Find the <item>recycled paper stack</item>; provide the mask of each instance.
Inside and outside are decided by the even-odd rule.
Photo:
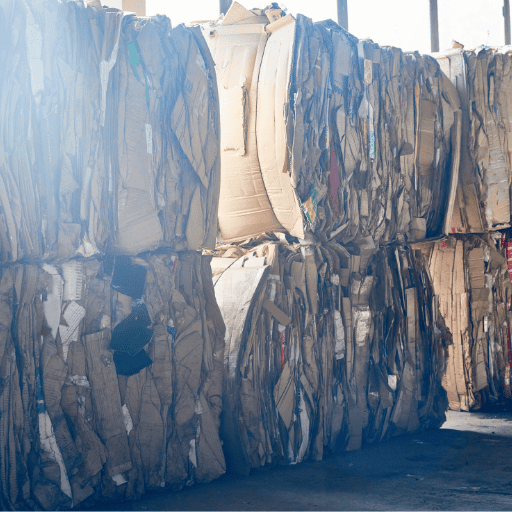
[[[439,316],[424,260],[419,261],[404,243],[441,237],[448,231],[458,177],[461,120],[459,94],[433,58],[357,40],[333,22],[313,23],[308,17],[287,15],[275,5],[250,11],[235,2],[223,19],[201,26],[216,65],[221,111],[222,184],[220,194],[219,225],[223,243],[216,250],[223,258],[214,259],[215,293],[226,325],[224,419],[221,429],[227,465],[240,473],[271,462],[295,463],[307,458],[322,458],[324,451],[342,447],[349,449],[396,434],[442,424],[447,396],[440,384],[450,336]]]
[[[484,404],[502,402],[505,397],[510,398],[510,382],[512,366],[512,351],[510,345],[510,298],[512,283],[507,268],[507,258],[512,257],[509,228],[511,224],[510,187],[512,176],[510,154],[512,147],[510,138],[512,117],[512,84],[510,76],[512,57],[509,46],[498,50],[485,47],[465,52],[459,44],[454,46],[460,46],[436,55],[438,62],[457,88],[461,100],[462,126],[460,171],[450,231],[461,235],[450,238],[431,250],[431,270],[434,280],[434,289],[439,296],[446,323],[453,335],[454,343],[449,352],[448,369],[444,384],[448,392],[450,408],[458,410],[478,409]],[[481,233],[476,236],[469,233]]]
[[[178,487],[197,481],[209,481],[224,473],[224,459],[218,435],[222,388],[222,354],[224,327],[214,296],[208,259],[194,252],[185,252],[178,255],[151,255],[142,259],[116,258],[113,265],[93,259],[69,261],[56,266],[15,265],[1,268],[0,293],[0,345],[2,389],[0,396],[0,466],[2,486],[1,505],[4,510],[15,507],[53,510],[78,504],[86,498],[119,500],[138,496],[148,489],[167,486]]]
[[[222,186],[220,196],[219,225],[224,242],[238,242],[265,232],[286,232],[301,239],[310,231],[321,241],[336,240],[344,244],[362,237],[371,237],[375,246],[396,241],[413,241],[440,236],[448,231],[458,175],[461,119],[457,92],[434,59],[417,53],[407,54],[396,48],[382,48],[370,41],[359,41],[332,22],[315,23],[300,14],[296,19],[275,6],[248,11],[235,1],[221,21],[201,26],[216,65],[221,111]]]
[[[510,47],[504,47],[499,50],[483,47],[469,52],[458,48],[436,55],[443,70],[456,86],[460,96],[462,113],[462,138],[461,161],[455,208],[453,213],[451,233],[482,233],[511,227],[510,188],[512,177],[510,158],[512,146],[512,77],[510,72],[512,64],[512,51]]]
[[[353,246],[347,249],[335,242],[302,244],[288,243],[284,237],[263,236],[252,243],[218,246],[218,256],[212,260],[216,297],[226,325],[224,419],[221,428],[227,467],[237,472],[248,473],[251,468],[274,463],[296,463],[308,458],[321,459],[324,454],[341,448],[356,449],[364,442],[372,442],[402,433],[437,427],[445,420],[446,394],[441,385],[447,346],[451,337],[438,313],[438,307],[424,262],[406,247],[365,250]]]
[[[0,96],[2,100],[0,126],[0,257],[3,262],[40,258],[44,259],[74,257],[77,253],[88,256],[109,250],[124,254],[134,254],[170,245],[179,250],[196,250],[214,245],[217,232],[217,209],[220,179],[218,102],[212,61],[199,29],[171,28],[167,17],[139,18],[114,9],[100,9],[72,1],[68,2],[27,0],[3,8],[2,21]]]
[[[98,2],[22,1],[0,7],[0,97],[2,115],[0,121],[0,509],[61,509],[100,499],[120,500],[135,497],[154,487],[176,488],[216,478],[226,470],[218,431],[222,394],[224,325],[214,297],[209,257],[202,256],[198,249],[215,245],[220,170],[218,104],[214,66],[199,29],[172,28],[166,17],[140,18],[112,9],[102,9]]]
[[[436,244],[430,250],[430,270],[435,291],[439,297],[441,312],[448,328],[453,335],[453,345],[449,346],[447,369],[443,384],[447,391],[450,409],[465,410],[478,409],[485,403],[497,403],[507,395],[510,399],[512,365],[510,339],[512,282],[509,273],[507,261],[507,250],[512,255],[510,242],[502,244],[500,233],[492,237],[488,235],[471,235],[452,237]]]

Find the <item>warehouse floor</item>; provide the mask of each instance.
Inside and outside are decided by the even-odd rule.
[[[512,414],[504,412],[494,413],[460,413],[448,411],[448,420],[441,430],[394,439],[353,452],[346,452],[321,462],[308,462],[293,466],[282,466],[272,469],[255,471],[248,478],[228,474],[211,484],[197,485],[176,493],[169,492],[153,493],[138,501],[121,504],[101,504],[93,510],[412,510],[512,510]]]

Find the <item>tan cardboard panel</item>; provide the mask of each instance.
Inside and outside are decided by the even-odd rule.
[[[271,31],[262,58],[258,81],[257,118],[256,130],[258,145],[258,154],[262,178],[274,213],[281,224],[289,233],[300,238],[304,238],[302,215],[296,195],[291,184],[288,166],[288,153],[286,137],[287,131],[286,125],[285,108],[289,100],[288,96],[290,71],[292,67],[295,30],[295,21],[291,15],[273,23],[280,23],[279,27]]]
[[[223,138],[223,149],[221,154],[222,180],[219,207],[219,225],[223,241],[247,238],[258,234],[263,231],[281,231],[281,226],[273,213],[261,175],[256,145],[257,93],[257,85],[260,65],[267,37],[263,25],[231,25],[219,27],[214,38],[206,38],[216,64],[217,78],[222,101],[231,101],[233,95],[238,95],[241,102],[245,102],[243,110],[239,101],[234,105],[229,104],[228,109],[221,109],[221,117],[227,139]],[[232,110],[238,108],[238,114],[234,116]]]

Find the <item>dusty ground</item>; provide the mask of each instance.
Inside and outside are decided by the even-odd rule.
[[[93,510],[352,510],[512,510],[512,413],[459,413],[448,411],[448,420],[441,430],[393,439],[379,444],[363,447],[360,451],[343,453],[321,462],[308,462],[293,466],[283,466],[268,470],[263,469],[254,472],[247,478],[229,474],[210,484],[198,485],[176,493],[166,492],[148,494],[140,501],[117,504],[102,504]]]

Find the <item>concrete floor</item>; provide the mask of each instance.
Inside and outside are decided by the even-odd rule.
[[[512,413],[461,413],[449,411],[446,422],[441,430],[392,439],[379,444],[363,446],[359,451],[342,453],[320,462],[306,462],[298,465],[256,470],[248,478],[229,474],[210,484],[196,485],[179,492],[159,492],[146,495],[142,500],[119,504],[102,504],[93,510],[349,510],[512,510]]]

